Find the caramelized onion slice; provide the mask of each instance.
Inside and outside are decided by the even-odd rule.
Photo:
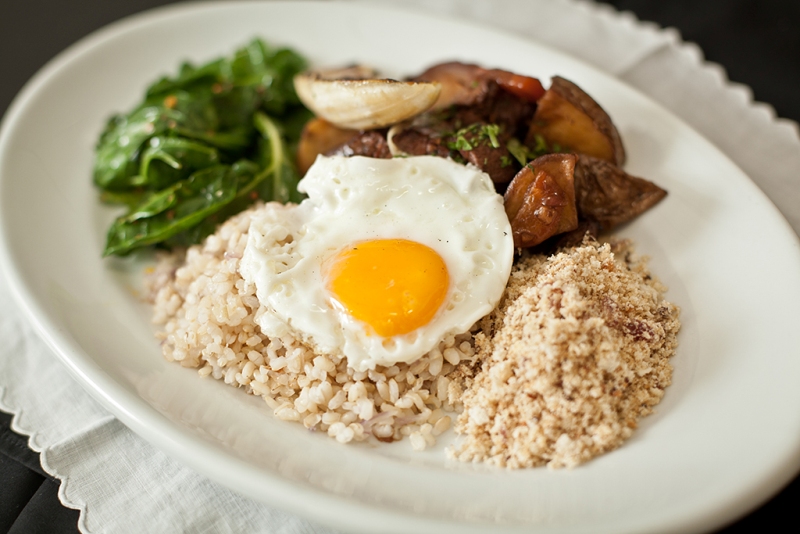
[[[296,76],[294,80],[295,89],[301,101],[318,116],[341,128],[350,129],[371,129],[389,126],[415,116],[430,108],[438,98],[441,88],[438,82],[406,82],[387,79],[353,79],[341,76],[336,79],[331,79],[331,74],[323,72],[306,72]],[[335,73],[342,75],[340,70]]]

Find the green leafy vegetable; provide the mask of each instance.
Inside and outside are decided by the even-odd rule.
[[[179,182],[166,190],[157,192],[127,215],[117,219],[108,232],[105,256],[125,254],[136,248],[160,242],[198,223],[231,201],[236,193],[235,185],[237,181],[231,167],[220,165],[199,171],[186,180]]]
[[[179,137],[154,137],[149,140],[148,147],[142,152],[139,175],[131,181],[137,185],[157,189],[165,187],[189,177],[193,171],[220,163],[220,158],[218,150],[202,143]]]
[[[176,76],[163,78],[150,86],[141,104],[126,115],[112,116],[98,140],[94,170],[94,182],[100,188],[102,201],[127,205],[128,212],[117,219],[109,230],[104,255],[124,255],[139,247],[157,244],[169,246],[194,244],[213,231],[217,224],[242,209],[258,198],[284,202],[301,200],[296,188],[299,178],[294,167],[292,155],[304,124],[311,115],[294,93],[293,77],[307,67],[304,58],[289,49],[272,48],[257,39],[238,50],[229,58],[222,58],[200,66],[184,63]]]
[[[301,200],[296,187],[299,178],[293,166],[279,128],[275,122],[261,112],[254,115],[255,128],[261,135],[258,152],[259,163],[244,159],[230,165],[215,165],[201,169],[169,187],[152,193],[125,215],[117,219],[109,230],[104,255],[124,255],[137,248],[163,242],[172,239],[171,244],[190,244],[198,241],[210,234],[221,220],[217,217],[209,224],[200,224],[213,215],[220,215],[223,209],[228,208],[223,214],[229,216],[243,209],[255,198],[284,202]]]
[[[140,204],[142,200],[147,194],[144,190],[138,189],[125,191],[102,191],[100,194],[100,199],[103,203],[123,205],[131,209]]]
[[[110,119],[97,147],[95,160],[94,179],[96,185],[104,189],[113,190],[119,190],[134,187],[130,182],[130,178],[136,175],[139,165],[138,161],[142,145],[151,137],[160,133],[157,129],[157,120],[161,112],[157,107],[144,107],[136,110],[127,116],[116,115]]]
[[[297,190],[297,185],[299,178],[297,171],[294,166],[287,147],[283,142],[278,125],[267,116],[258,112],[255,116],[255,125],[262,136],[259,145],[259,163],[264,170],[265,178],[264,182],[267,187],[261,187],[259,191],[260,198],[267,200],[272,200],[284,203],[289,202],[298,202],[302,201],[302,196]]]

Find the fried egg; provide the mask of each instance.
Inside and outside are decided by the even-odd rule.
[[[239,271],[247,284],[254,284],[260,307],[255,318],[265,335],[278,338],[289,335],[302,340],[318,353],[343,355],[356,372],[415,360],[437,346],[447,335],[463,333],[496,306],[504,291],[513,261],[513,239],[501,196],[497,194],[489,176],[478,169],[433,156],[386,159],[319,156],[297,188],[309,196],[298,205],[269,203],[253,217]]]

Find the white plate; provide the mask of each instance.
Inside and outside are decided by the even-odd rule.
[[[0,223],[2,227],[2,263],[20,303],[45,340],[89,392],[142,437],[198,471],[246,495],[344,529],[367,532],[619,532],[708,530],[756,506],[790,479],[800,466],[800,260],[796,236],[755,185],[711,144],[660,107],[618,81],[568,57],[525,40],[457,22],[370,6],[275,2],[184,5],[150,12],[112,25],[75,45],[47,66],[27,85],[6,115],[0,135]],[[537,469],[512,472],[446,462],[441,448],[414,454],[406,441],[386,447],[343,446],[294,424],[275,421],[262,401],[161,359],[145,309],[133,292],[140,263],[100,259],[105,229],[113,213],[100,206],[90,180],[94,142],[108,114],[134,106],[150,81],[175,70],[182,59],[201,61],[227,54],[257,34],[274,43],[293,45],[317,64],[344,64],[358,59],[398,74],[414,72],[440,59],[462,59],[543,77],[559,73],[579,83],[609,111],[620,129],[630,156],[628,171],[650,178],[670,190],[667,199],[621,232],[637,241],[639,250],[653,257],[652,268],[670,287],[669,298],[681,305],[683,322],[674,380],[656,414],[647,418],[624,447],[572,471]]]

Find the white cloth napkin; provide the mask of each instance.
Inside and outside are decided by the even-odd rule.
[[[14,413],[13,429],[30,437],[30,446],[41,453],[44,470],[62,480],[59,497],[65,505],[81,510],[79,529],[85,533],[195,532],[306,533],[326,533],[334,531],[238,495],[190,470],[140,439],[88,396],[27,324],[10,298],[7,283],[0,280],[0,334],[4,342],[0,350],[0,409]],[[492,25],[572,54],[621,79],[660,102],[722,149],[760,186],[784,214],[796,232],[800,233],[800,137],[796,123],[776,119],[771,107],[753,102],[749,88],[729,83],[722,68],[704,62],[699,47],[682,42],[677,32],[637,21],[633,16],[583,0],[404,0],[407,7]],[[377,2],[397,4],[397,0],[371,0]]]

